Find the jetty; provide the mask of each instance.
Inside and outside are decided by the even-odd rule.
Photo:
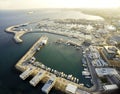
[[[7,28],[6,29],[5,31],[9,33],[13,33],[14,35],[14,41],[15,39],[16,43],[20,43],[24,41],[20,38],[24,35],[24,34],[28,32],[28,30],[26,28],[25,30],[21,29],[20,31],[16,31],[15,28],[27,26],[29,23],[24,23],[26,24],[23,24],[11,26]]]
[[[20,75],[20,78],[24,80],[29,76],[30,76],[35,69],[36,68],[32,66],[30,67]]]
[[[41,90],[45,93],[48,94],[51,89],[54,85],[56,81],[56,78],[54,74],[52,77],[51,75],[51,77],[45,84],[42,88]]]
[[[41,71],[37,73],[37,76],[36,74],[32,80],[30,80],[30,84],[35,87],[40,81],[44,76],[46,72],[43,70],[39,70]]]

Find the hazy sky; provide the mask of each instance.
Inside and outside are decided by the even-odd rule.
[[[113,8],[120,7],[120,0],[0,0],[0,9],[24,9],[39,8]]]

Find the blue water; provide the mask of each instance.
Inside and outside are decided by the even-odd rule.
[[[52,11],[38,10],[35,11],[35,13],[30,15],[26,13],[30,10],[14,11],[1,10],[0,13],[0,94],[42,94],[41,89],[41,88],[43,85],[42,83],[40,84],[36,87],[35,88],[30,85],[29,82],[30,79],[29,78],[25,81],[23,81],[19,78],[19,74],[22,72],[17,71],[14,66],[17,62],[26,52],[34,43],[41,35],[39,34],[27,34],[22,37],[22,38],[24,41],[24,42],[20,44],[16,44],[13,39],[13,35],[8,33],[4,32],[5,28],[10,27],[8,26],[24,23],[31,21],[38,21],[43,18],[49,18],[59,17],[56,15],[55,15],[54,16]],[[50,94],[63,94],[63,93],[54,89],[51,90]],[[60,18],[61,13],[60,15],[61,10],[60,9],[59,16]],[[54,9],[54,15],[55,13],[55,11]],[[48,35],[51,36],[53,35]]]

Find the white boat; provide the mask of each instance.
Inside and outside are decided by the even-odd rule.
[[[85,76],[85,78],[91,78],[91,76]]]
[[[88,71],[88,69],[86,68],[84,68],[84,71]]]
[[[90,75],[90,72],[86,71],[82,71],[82,75]]]

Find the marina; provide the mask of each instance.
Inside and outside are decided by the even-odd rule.
[[[108,61],[100,57],[102,54],[98,55],[98,52],[90,50],[87,46],[92,45],[100,52],[98,48],[99,46],[102,50],[104,45],[116,45],[115,40],[111,37],[114,36],[119,35],[118,27],[113,25],[112,23],[106,25],[106,21],[101,23],[101,21],[95,21],[81,20],[78,16],[76,20],[76,11],[72,13],[66,10],[59,11],[59,9],[55,10],[42,10],[35,10],[32,14],[28,15],[28,11],[24,10],[16,11],[1,11],[0,14],[1,14],[0,21],[1,25],[0,26],[1,30],[0,35],[1,35],[0,39],[3,41],[0,41],[1,62],[0,75],[1,73],[0,84],[0,93],[3,94],[45,94],[41,90],[42,88],[49,79],[53,77],[53,74],[57,78],[55,83],[53,87],[55,87],[50,90],[49,94],[62,94],[66,93],[68,94],[72,93],[81,94],[90,94],[87,92],[98,92],[105,91],[113,89],[113,85],[119,86],[119,79],[120,79],[119,75],[108,75],[111,73],[102,76],[109,81],[101,84],[102,79],[97,75],[100,75],[99,71],[96,75],[96,69],[113,67],[119,72],[118,68],[116,68],[117,64],[114,66],[109,66]],[[43,38],[44,41],[39,41],[39,43],[32,48],[31,47],[41,36],[45,35],[50,39],[45,42],[46,38]],[[64,43],[54,43],[59,39],[63,39]],[[90,72],[90,75],[82,75],[82,71]],[[17,66],[16,62],[19,63],[16,71],[14,67],[15,63]],[[82,58],[85,58],[86,63],[82,63]],[[56,20],[55,25],[52,21],[51,18]],[[110,27],[118,29],[115,31],[111,31],[114,29],[110,29]],[[111,16],[111,22],[113,22],[113,18]],[[101,74],[106,73],[104,70]],[[24,22],[26,24],[20,24]],[[77,46],[78,43],[81,46]],[[119,22],[115,19],[114,21]],[[118,60],[118,58],[113,61]],[[22,79],[25,80],[26,81],[22,81]],[[62,16],[64,16],[62,20]],[[89,29],[93,28],[93,30]],[[92,41],[85,41],[90,40]],[[111,40],[108,42],[106,41]],[[119,39],[118,40],[119,43]]]
[[[68,76],[63,73],[63,72],[59,74],[57,71],[50,68],[47,68],[45,65],[41,64],[39,68],[34,66],[35,65],[34,62],[36,61],[36,57],[35,59],[34,55],[38,50],[36,49],[41,48],[47,43],[48,38],[46,36],[42,36],[31,48],[18,62],[16,65],[16,68],[21,71],[24,72],[19,76],[24,80],[31,75],[33,75],[34,76],[32,80],[30,80],[30,84],[34,86],[36,86],[39,82],[40,80],[45,83],[45,84],[42,89],[42,91],[46,93],[47,94],[48,94],[51,89],[53,86],[57,89],[59,89],[64,92],[68,92],[66,90],[66,86],[68,83],[72,83],[71,84],[76,86],[77,88],[81,88],[82,90],[86,89],[85,90],[87,89],[89,93],[89,89],[85,88],[87,87],[81,86],[80,84],[76,84],[80,81],[78,79],[73,77],[72,75],[68,75]],[[55,76],[60,75],[60,78],[59,76],[57,77]],[[44,78],[44,79],[41,78],[45,77]],[[66,76],[66,80],[65,78]]]

